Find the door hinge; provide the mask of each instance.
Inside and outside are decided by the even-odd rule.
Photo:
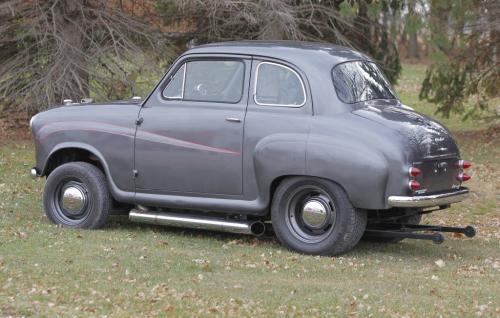
[[[137,126],[140,126],[143,122],[143,120],[144,122],[143,117],[141,117],[137,119],[136,120],[135,122]]]
[[[133,178],[137,178],[138,174],[138,170],[134,169],[133,172]]]

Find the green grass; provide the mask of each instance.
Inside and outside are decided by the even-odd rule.
[[[349,254],[334,258],[304,256],[289,252],[280,246],[273,237],[255,238],[235,235],[134,224],[116,216],[104,229],[95,231],[70,230],[50,224],[43,212],[41,200],[43,180],[30,180],[28,172],[33,163],[32,143],[25,141],[5,141],[0,144],[0,316],[180,316],[372,316],[376,317],[467,316],[481,315],[495,317],[500,316],[500,220],[499,199],[500,137],[493,132],[485,132],[481,123],[471,123],[472,131],[466,127],[456,133],[465,157],[474,159],[473,179],[470,183],[473,194],[471,199],[448,210],[439,212],[425,218],[424,222],[462,225],[475,224],[480,232],[472,239],[450,236],[440,247],[428,242],[409,240],[390,245],[361,243]],[[402,83],[418,82],[423,67],[411,66],[404,69]],[[401,94],[404,101],[414,98],[412,106],[427,113],[427,105],[414,99],[417,94],[414,89]],[[452,118],[448,124],[459,128],[462,123]],[[437,260],[445,261],[443,267],[436,265]]]
[[[419,111],[436,119],[453,131],[476,130],[484,128],[489,123],[487,118],[493,115],[492,110],[486,110],[477,114],[476,116],[484,119],[473,119],[463,120],[463,114],[452,113],[450,118],[445,118],[440,114],[436,114],[437,105],[424,101],[419,100],[419,93],[421,84],[425,75],[426,67],[419,64],[405,64],[403,67],[400,79],[396,88],[397,92],[403,103]],[[464,109],[469,110],[472,105],[466,105]],[[499,102],[498,98],[495,102]],[[489,105],[492,107],[497,105]]]

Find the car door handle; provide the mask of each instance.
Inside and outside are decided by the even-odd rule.
[[[229,117],[225,119],[225,120],[229,122],[234,122],[239,123],[242,121],[238,118],[234,117]]]

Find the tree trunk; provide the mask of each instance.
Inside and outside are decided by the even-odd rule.
[[[448,18],[451,8],[449,3],[443,3],[443,1],[437,0],[430,0],[430,29],[432,45],[447,54],[450,50],[450,46],[448,32]]]
[[[417,34],[416,32],[412,32],[409,37],[408,56],[410,58],[419,59],[420,57],[418,39]]]
[[[284,38],[284,34],[282,26],[276,21],[272,21],[266,24],[265,23],[265,28],[261,34],[260,35],[260,40],[283,40]]]
[[[408,56],[409,58],[418,59],[420,58],[419,50],[418,37],[418,30],[414,29],[410,29],[408,33],[409,38],[408,41]],[[415,5],[416,5],[415,0],[412,0],[408,1],[408,13],[409,19],[416,19]]]
[[[69,72],[67,72],[67,80],[71,83],[73,88],[72,92],[72,96],[63,96],[63,98],[70,98],[77,101],[86,97],[90,97],[89,82],[89,70],[83,52],[85,51],[84,44],[84,40],[83,36],[74,20],[70,20],[80,18],[80,9],[85,4],[85,0],[65,0],[60,4],[62,13],[60,20],[61,25],[65,25],[62,29],[61,36],[63,40],[63,50],[68,64],[71,68]]]

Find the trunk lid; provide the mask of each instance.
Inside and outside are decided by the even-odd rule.
[[[362,103],[361,107],[353,111],[353,113],[364,118],[377,122],[389,128],[396,130],[406,137],[407,142],[405,146],[409,156],[409,165],[418,168],[422,171],[421,175],[415,178],[423,187],[414,193],[419,194],[444,191],[459,187],[460,183],[456,178],[460,171],[457,165],[459,158],[459,151],[457,145],[450,132],[443,125],[424,115],[402,107],[392,101],[376,100]]]

